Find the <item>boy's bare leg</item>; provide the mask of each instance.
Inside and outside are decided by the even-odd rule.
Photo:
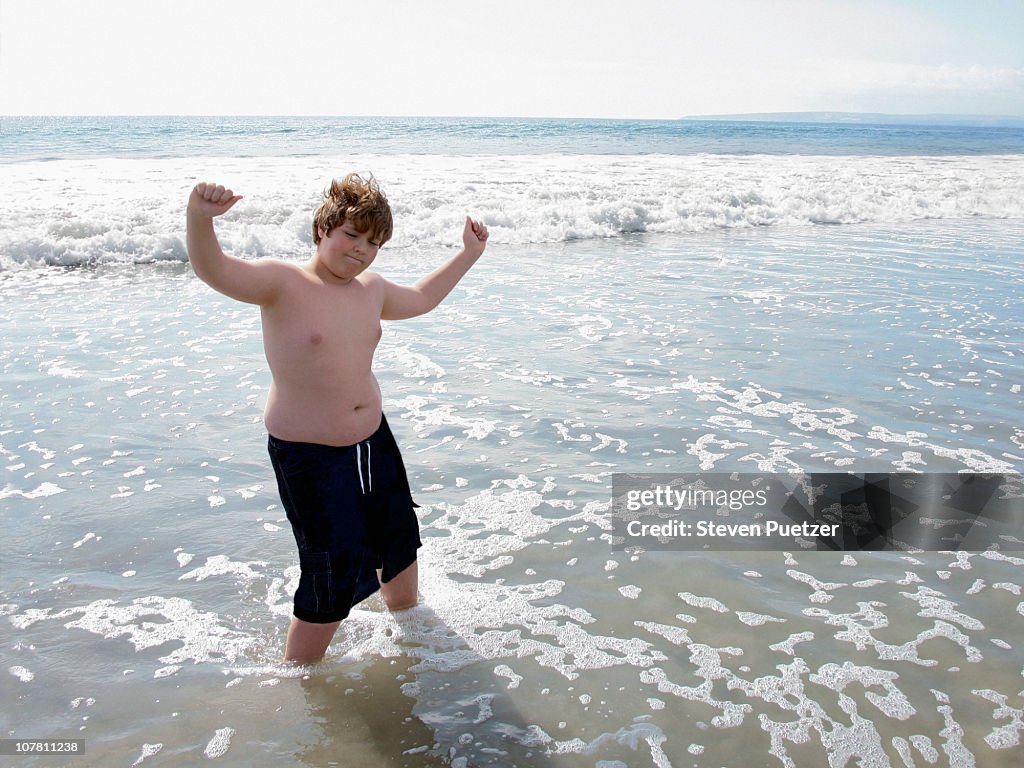
[[[404,610],[416,606],[418,602],[418,565],[415,561],[386,584],[381,583],[381,592],[387,606],[390,611]],[[381,574],[378,570],[378,579]]]
[[[285,661],[303,664],[315,663],[322,659],[341,622],[322,624],[306,622],[293,616],[288,631],[285,652]],[[418,604],[418,565],[415,561],[387,584],[381,583],[381,591],[389,611],[405,610]]]
[[[322,659],[341,621],[325,624],[305,622],[293,616],[288,631],[285,652],[285,661],[306,664],[316,663]]]

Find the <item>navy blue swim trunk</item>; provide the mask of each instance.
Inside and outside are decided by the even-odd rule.
[[[379,590],[377,569],[381,569],[380,581],[387,583],[415,561],[421,540],[406,472],[395,438],[382,414],[380,427],[372,436],[355,445],[340,447],[268,438],[268,449],[277,479],[280,495],[298,547],[301,576],[294,598],[294,617],[310,623],[330,623],[347,618],[350,608]]]

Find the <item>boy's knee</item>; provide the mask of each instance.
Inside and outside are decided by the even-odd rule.
[[[418,606],[418,596],[411,596],[413,597],[384,599],[389,611],[393,612],[405,610]]]

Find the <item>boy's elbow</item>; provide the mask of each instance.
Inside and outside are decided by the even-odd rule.
[[[424,301],[422,308],[419,314],[428,314],[439,306],[443,300],[443,297],[427,297]]]
[[[213,272],[217,264],[217,254],[197,243],[188,242],[186,246],[186,253],[188,262],[195,274],[206,282],[206,276]]]
[[[199,279],[215,291],[236,299],[236,289],[229,270],[223,261],[210,262],[202,259],[190,259],[190,263],[194,272]]]
[[[217,278],[216,271],[211,265],[201,260],[196,259],[189,255],[189,263],[196,276],[205,283],[214,287]]]

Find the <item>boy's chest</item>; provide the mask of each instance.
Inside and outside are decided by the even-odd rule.
[[[280,308],[265,320],[264,334],[285,356],[343,357],[373,353],[381,337],[380,309],[367,291],[309,291],[293,298],[289,305]],[[266,327],[268,319],[273,328]]]

